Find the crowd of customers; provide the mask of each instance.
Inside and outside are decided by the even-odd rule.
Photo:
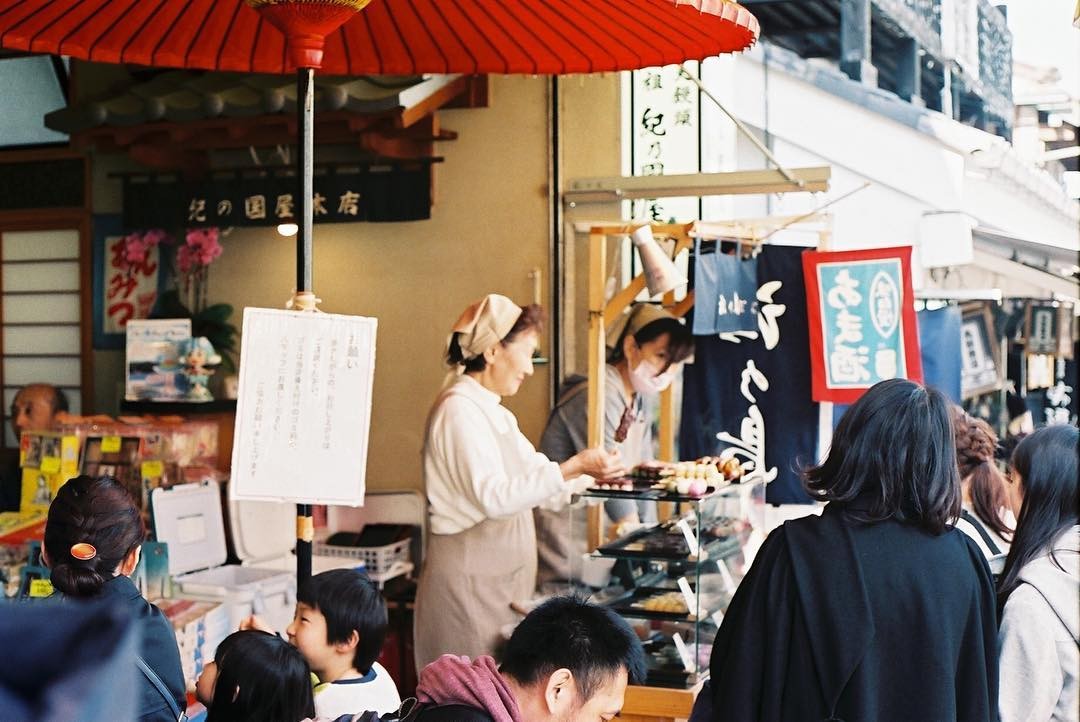
[[[1076,720],[1080,703],[1080,527],[1078,523],[1078,429],[1070,424],[1038,429],[1017,445],[1003,475],[993,462],[997,440],[990,427],[955,408],[935,389],[895,379],[873,387],[843,415],[825,459],[806,470],[807,490],[825,506],[822,514],[787,522],[769,534],[726,611],[712,650],[709,683],[699,695],[692,720],[879,720]],[[313,576],[299,587],[294,619],[282,638],[253,616],[219,645],[194,687],[211,721],[286,722],[369,719],[375,714],[414,722],[593,722],[618,717],[627,685],[645,681],[645,656],[636,632],[614,612],[575,597],[554,597],[523,618],[498,657],[444,654],[421,670],[415,698],[402,701],[390,675],[376,662],[386,634],[388,612],[378,590],[360,571],[337,570]],[[109,599],[141,628],[134,719],[149,722],[177,720],[187,697],[173,630],[160,611],[142,597],[131,580],[145,534],[140,514],[125,490],[114,479],[79,476],[64,484],[49,510],[43,550],[56,590],[66,599]],[[460,623],[448,614],[441,624]]]

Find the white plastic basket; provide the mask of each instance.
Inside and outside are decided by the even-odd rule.
[[[413,567],[410,561],[410,537],[387,545],[372,547],[331,545],[323,542],[316,542],[313,547],[313,554],[320,556],[349,559],[362,562],[370,579],[382,583],[411,571]]]

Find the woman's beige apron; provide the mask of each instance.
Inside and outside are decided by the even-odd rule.
[[[414,630],[414,643],[417,671],[446,653],[473,657],[493,654],[501,641],[503,627],[520,621],[521,616],[510,608],[511,602],[528,600],[533,596],[537,570],[537,551],[532,509],[509,518],[485,520],[462,532],[447,535],[431,534],[417,589]]]

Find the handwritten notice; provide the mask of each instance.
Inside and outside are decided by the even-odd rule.
[[[231,499],[268,500],[357,506],[363,504],[374,373],[377,321],[373,318],[252,308],[244,309],[238,400],[232,464]]]

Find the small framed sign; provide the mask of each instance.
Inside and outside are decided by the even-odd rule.
[[[998,346],[995,342],[993,319],[989,308],[986,304],[977,303],[962,305],[961,340],[961,395],[965,399],[1000,389],[1002,381],[1000,370]]]

